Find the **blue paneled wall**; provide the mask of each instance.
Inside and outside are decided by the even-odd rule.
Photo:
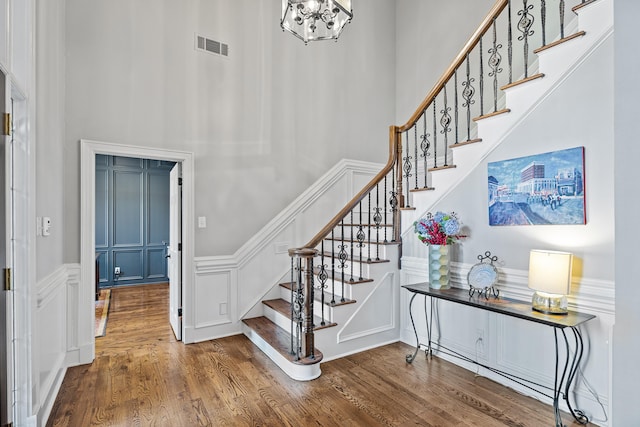
[[[95,232],[96,248],[99,264],[99,287],[164,282],[168,281],[167,273],[166,248],[169,242],[169,173],[175,163],[163,161],[114,156],[96,155],[96,225]]]

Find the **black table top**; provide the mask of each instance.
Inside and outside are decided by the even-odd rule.
[[[572,311],[565,315],[551,314],[545,314],[532,310],[531,302],[527,302],[503,297],[496,298],[492,297],[486,298],[482,296],[475,295],[470,298],[468,290],[456,288],[452,288],[443,290],[438,290],[429,288],[429,282],[401,286],[413,293],[425,295],[490,311],[559,328],[574,327],[579,325],[596,317],[595,315],[588,314]]]

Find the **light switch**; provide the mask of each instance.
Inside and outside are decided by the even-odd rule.
[[[50,217],[43,217],[42,220],[42,235],[44,236],[48,236],[50,235],[51,221]]]
[[[206,228],[207,224],[206,221],[206,217],[202,216],[198,217],[198,228]]]

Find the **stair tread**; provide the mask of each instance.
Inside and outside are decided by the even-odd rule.
[[[328,291],[323,291],[324,295],[324,304],[333,307],[335,307],[343,305],[356,303],[356,300],[347,299],[347,298],[342,299],[341,297],[337,296],[335,302],[331,302],[332,298],[331,293],[327,292]],[[283,287],[289,290],[293,289],[292,288],[292,282],[287,282],[283,283],[280,283],[279,286]],[[314,294],[314,299],[321,303],[322,299],[320,292],[316,291]]]
[[[322,360],[323,356],[319,350],[314,348],[314,358],[304,358],[297,360],[295,355],[291,353],[291,337],[290,333],[280,327],[264,316],[253,318],[243,319],[242,322],[254,331],[281,355],[294,364],[305,365],[309,365],[318,363]]]
[[[436,189],[433,187],[421,187],[423,188],[417,187],[419,188],[415,188],[408,190],[411,192],[418,192],[429,191],[433,191]]]
[[[263,304],[282,314],[287,317],[290,317],[291,313],[291,303],[281,298],[277,299],[267,300],[262,301]],[[326,320],[323,326],[321,317],[314,315],[314,330],[318,330],[323,329],[330,327],[337,326],[337,323],[333,322],[327,322]]]

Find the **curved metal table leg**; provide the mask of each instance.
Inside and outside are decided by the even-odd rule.
[[[416,339],[416,348],[414,353],[406,355],[405,359],[407,363],[412,363],[416,356],[420,348],[420,344],[418,335],[413,316],[412,312],[412,308],[413,302],[415,298],[417,295],[417,293],[413,293],[413,294],[410,301],[409,308],[409,312],[412,325]]]
[[[557,332],[558,328],[554,328],[555,348],[555,361],[556,365],[554,384],[553,404],[556,427],[564,427],[559,406],[561,396],[565,401],[573,418],[580,424],[587,424],[589,419],[583,411],[579,409],[574,409],[571,405],[569,398],[571,387],[576,375],[583,355],[584,347],[583,341],[579,331],[574,327],[570,327],[574,334],[575,346],[575,350],[570,360],[571,348],[565,330],[561,329],[562,335],[565,345],[565,349],[566,355],[561,377],[558,382],[559,348]]]
[[[575,327],[571,327],[574,336],[575,350],[572,360],[571,366],[569,370],[566,385],[565,384],[564,398],[571,414],[578,423],[583,424],[589,423],[589,419],[583,411],[577,408],[573,408],[569,399],[571,386],[578,371],[584,350],[584,343],[579,330]],[[568,340],[566,344],[568,349]]]

